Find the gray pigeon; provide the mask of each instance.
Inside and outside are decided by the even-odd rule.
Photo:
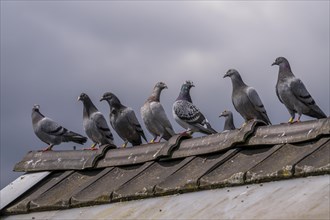
[[[190,89],[195,86],[191,81],[187,81],[182,85],[180,93],[173,105],[172,113],[174,118],[178,124],[185,128],[187,133],[200,132],[206,134],[213,134],[218,133],[211,126],[208,121],[200,111],[192,102],[190,95]]]
[[[38,105],[34,105],[32,109],[32,115],[31,113],[33,129],[37,137],[42,141],[48,144],[49,145],[46,149],[42,150],[45,151],[52,150],[53,145],[58,145],[63,142],[69,142],[71,141],[80,144],[84,144],[87,140],[87,138],[81,135],[71,131],[69,131],[65,128],[61,126],[51,119],[47,117],[44,116],[40,111],[40,106]]]
[[[319,108],[301,80],[295,77],[291,70],[290,64],[286,58],[282,57],[278,57],[272,65],[279,65],[279,71],[278,78],[276,86],[276,93],[280,101],[285,105],[289,112],[291,116],[289,123],[294,122],[295,114],[296,112],[298,115],[297,123],[299,122],[302,114],[304,114],[318,119],[327,117],[323,111]]]
[[[219,118],[220,117],[225,117],[224,131],[229,130],[234,130],[236,129],[234,124],[233,121],[233,115],[231,111],[225,110],[220,114]]]
[[[240,113],[243,118],[245,119],[245,123],[251,120],[256,119],[263,121],[267,124],[271,124],[263,104],[258,94],[254,88],[246,85],[243,81],[238,71],[234,69],[229,69],[223,78],[230,77],[232,82],[233,87],[232,94],[232,101],[236,111]]]
[[[144,122],[146,127],[151,134],[152,134],[153,138],[151,141],[152,144],[157,138],[159,135],[159,142],[162,138],[168,141],[175,133],[170,122],[167,117],[164,109],[161,103],[160,102],[160,95],[162,90],[167,88],[166,84],[163,82],[158,82],[155,86],[151,95],[146,101],[142,107],[141,108],[141,116]]]
[[[110,144],[108,145],[113,145],[113,136],[107,123],[104,117],[101,112],[98,111],[98,110],[92,102],[88,95],[84,93],[80,93],[82,94],[77,99],[83,102],[83,123],[84,129],[88,137],[93,141],[93,145],[91,147],[92,151],[98,143],[100,145]]]
[[[124,141],[123,147],[126,147],[128,142],[129,142],[134,146],[142,144],[141,136],[147,143],[147,140],[139,122],[132,108],[122,105],[119,99],[111,92],[106,92],[102,97],[100,101],[106,100],[110,106],[110,123],[114,129],[117,133]]]

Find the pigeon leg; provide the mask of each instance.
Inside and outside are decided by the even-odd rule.
[[[128,141],[125,141],[123,145],[122,143],[122,148],[126,148],[126,147],[128,143]]]
[[[291,124],[294,123],[294,118],[292,117],[290,117],[289,121],[287,122]]]
[[[46,148],[39,151],[42,151],[40,152],[52,151],[52,147],[55,145],[51,144]]]
[[[190,130],[187,130],[178,134],[183,136],[187,135],[191,137],[192,137],[192,135],[194,132]]]
[[[157,138],[157,136],[154,136],[152,140],[151,139],[150,143],[155,143]]]
[[[96,148],[97,143],[95,143],[89,148],[84,148],[84,150],[98,150],[98,148]]]
[[[300,113],[296,121],[298,124],[300,121],[301,115]]]

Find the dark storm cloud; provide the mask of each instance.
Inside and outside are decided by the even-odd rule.
[[[29,151],[46,147],[33,133],[30,116],[32,106],[36,103],[40,104],[42,112],[69,129],[84,134],[82,126],[82,104],[76,101],[78,95],[82,92],[88,93],[96,105],[108,118],[109,108],[107,104],[98,101],[104,92],[111,91],[118,95],[124,104],[133,107],[141,122],[139,110],[157,81],[165,81],[169,88],[162,93],[161,100],[176,131],[183,131],[172,118],[171,107],[179,92],[182,82],[188,79],[194,81],[196,86],[191,92],[193,100],[207,117],[215,129],[221,131],[223,126],[223,120],[218,118],[219,113],[226,108],[234,112],[236,126],[240,126],[243,120],[234,110],[230,98],[232,86],[230,80],[221,78],[230,67],[238,69],[246,83],[256,88],[267,110],[271,121],[275,124],[288,120],[289,116],[284,106],[278,101],[275,92],[278,68],[270,66],[277,56],[286,56],[289,60],[296,76],[302,79],[319,106],[329,115],[329,2],[325,1],[255,2],[198,2],[102,1],[95,2],[91,1],[39,1],[17,2],[1,1],[1,189],[20,174],[10,172],[14,165]],[[71,148],[73,144],[63,144],[54,148],[60,150]],[[115,142],[120,146],[122,142],[115,134]],[[91,144],[90,140],[85,147]]]

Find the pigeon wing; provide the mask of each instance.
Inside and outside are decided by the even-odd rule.
[[[256,110],[262,115],[265,121],[266,122],[270,124],[270,121],[267,115],[266,109],[265,109],[263,104],[258,94],[254,88],[253,87],[249,87],[247,90],[247,95],[250,101],[253,105]]]
[[[106,137],[109,139],[113,140],[114,139],[109,127],[104,117],[100,112],[96,112],[93,117],[94,122],[95,121],[97,129]]]
[[[128,108],[127,109],[127,116],[129,123],[133,125],[135,128],[135,129],[142,138],[143,136],[143,139],[147,142],[148,142],[141,126],[133,110],[134,109]]]
[[[41,120],[40,129],[43,132],[48,134],[49,135],[57,136],[61,136],[65,134],[68,130],[65,128],[61,126],[57,123],[51,119],[46,117]]]
[[[160,102],[153,102],[151,103],[150,104],[150,109],[152,113],[155,117],[156,120],[155,123],[158,123],[164,127],[166,131],[172,135],[174,135],[175,132],[174,132],[171,124],[167,117],[167,116],[163,107]]]
[[[290,87],[292,92],[295,96],[298,99],[306,105],[311,106],[309,105],[314,105],[315,103],[314,99],[312,98],[310,94],[307,90],[305,86],[301,80],[296,78],[291,82]]]

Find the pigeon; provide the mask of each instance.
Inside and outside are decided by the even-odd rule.
[[[106,92],[99,101],[106,100],[110,106],[110,123],[113,128],[117,133],[124,141],[122,147],[126,147],[129,141],[133,146],[141,145],[142,143],[141,137],[147,142],[148,142],[143,131],[139,122],[132,108],[122,105],[120,101],[117,96],[110,92]]]
[[[295,113],[299,114],[298,115],[297,123],[299,122],[302,114],[319,119],[327,117],[323,111],[319,108],[301,80],[295,77],[296,76],[292,73],[290,65],[287,59],[283,57],[278,57],[272,65],[278,65],[279,69],[278,78],[276,86],[276,93],[280,101],[285,105],[289,112],[291,116],[288,123],[294,123]]]
[[[233,87],[232,96],[232,102],[237,112],[241,114],[241,115],[245,120],[245,125],[249,121],[255,119],[260,120],[268,125],[272,125],[267,115],[266,111],[262,102],[258,94],[254,88],[246,85],[243,81],[238,71],[234,69],[229,69],[223,78],[230,77],[232,82]]]
[[[87,135],[93,142],[93,144],[90,149],[94,150],[97,144],[101,145],[110,144],[108,145],[113,145],[113,141],[114,139],[110,129],[102,113],[98,111],[98,110],[92,102],[88,95],[84,93],[80,93],[82,94],[78,97],[78,102],[79,100],[83,102],[83,123],[84,129]]]
[[[219,118],[220,117],[225,117],[224,131],[230,130],[234,130],[236,129],[234,124],[233,121],[233,115],[231,111],[225,110],[220,114]]]
[[[40,111],[40,106],[38,105],[34,105],[32,109],[32,113],[31,115],[32,119],[32,123],[34,132],[39,139],[44,142],[48,144],[49,146],[43,150],[41,151],[45,151],[52,150],[53,145],[58,145],[63,142],[74,142],[80,144],[84,144],[87,140],[87,138],[81,135],[74,132],[68,130],[49,118],[44,116]]]
[[[148,131],[152,134],[153,138],[150,143],[154,143],[159,135],[159,142],[162,138],[168,141],[175,133],[170,122],[167,117],[164,109],[160,101],[160,95],[162,90],[168,88],[164,82],[158,82],[154,87],[153,91],[150,97],[149,97],[141,108],[141,116],[143,120]]]
[[[182,85],[180,93],[173,105],[172,111],[175,121],[184,128],[186,129],[185,133],[191,134],[194,132],[200,132],[206,134],[214,134],[218,132],[213,129],[208,121],[205,117],[200,111],[192,102],[190,94],[190,89],[195,86],[191,81],[187,81]]]

